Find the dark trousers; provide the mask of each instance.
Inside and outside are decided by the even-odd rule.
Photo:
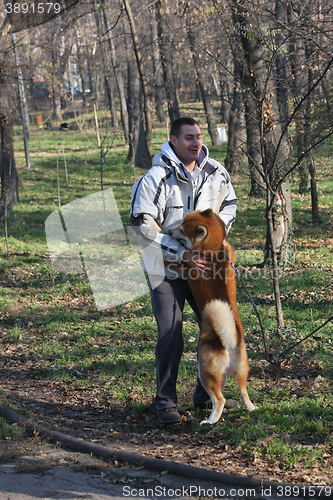
[[[183,350],[184,344],[182,331],[183,325],[183,311],[186,301],[190,304],[199,321],[199,314],[190,289],[186,280],[178,279],[165,279],[157,288],[150,289],[152,306],[153,312],[157,322],[158,330],[158,337],[155,351],[156,357],[156,369],[157,385],[156,402],[157,410],[177,406],[177,398],[176,387],[179,365]],[[208,400],[209,396],[201,385],[199,380],[193,399],[194,403],[199,403]]]

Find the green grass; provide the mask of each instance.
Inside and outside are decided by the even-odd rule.
[[[25,431],[21,428],[14,425],[10,425],[4,418],[0,417],[0,440],[2,440],[6,438],[17,438],[23,435]],[[1,453],[0,455],[0,463],[1,461]]]
[[[154,353],[156,337],[156,327],[148,295],[105,311],[97,311],[89,283],[85,276],[67,274],[53,269],[49,258],[44,225],[48,216],[58,208],[56,157],[58,152],[61,205],[100,190],[99,152],[93,130],[86,130],[81,134],[73,124],[70,132],[60,133],[57,129],[41,131],[33,128],[30,142],[31,170],[25,170],[24,152],[20,129],[16,130],[15,143],[17,164],[21,180],[20,203],[15,206],[8,224],[9,250],[7,254],[3,222],[0,226],[0,271],[2,290],[0,301],[0,317],[3,323],[2,344],[8,356],[24,356],[25,369],[39,380],[61,381],[78,391],[94,391],[96,402],[101,404],[108,399],[130,402],[140,412],[150,403],[155,391]],[[240,313],[244,326],[252,372],[249,388],[251,398],[261,408],[250,415],[239,409],[226,413],[225,422],[218,423],[212,432],[219,433],[225,442],[243,444],[251,453],[255,450],[268,460],[280,462],[283,468],[300,461],[322,464],[324,444],[330,443],[333,398],[331,385],[333,344],[332,326],[328,325],[282,357],[278,367],[265,361],[263,343],[257,319],[244,289],[239,283],[238,296]],[[333,203],[332,161],[329,154],[326,147],[326,155],[317,157],[321,224],[311,224],[310,195],[297,195],[297,176],[293,184],[294,230],[296,260],[295,267],[283,270],[281,277],[281,291],[286,328],[277,330],[270,270],[260,268],[266,231],[263,199],[248,199],[248,178],[245,170],[232,177],[238,200],[238,215],[229,239],[237,251],[237,262],[246,283],[257,304],[264,327],[269,354],[276,356],[321,325],[332,313],[332,226],[331,215]],[[127,149],[120,134],[114,134],[104,168],[105,188],[113,188],[124,227],[128,225],[131,185],[145,172],[138,168],[134,170],[126,161]],[[179,399],[182,404],[187,404],[196,379],[196,355],[198,331],[193,312],[186,306],[184,326],[185,349],[179,372]],[[156,153],[167,137],[162,126],[154,131],[153,146]],[[222,162],[226,151],[224,146],[211,149],[211,156]],[[229,380],[225,395],[239,399],[237,387]],[[69,182],[66,187],[62,145],[65,151]],[[297,397],[296,392],[316,393],[316,399]],[[193,433],[207,433],[207,428],[194,425]],[[9,435],[13,428],[5,425],[2,436]],[[206,130],[203,138],[209,144]]]

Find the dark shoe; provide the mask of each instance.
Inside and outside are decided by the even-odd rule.
[[[212,404],[210,399],[200,403],[194,403],[194,408],[202,410],[212,409]],[[238,401],[231,399],[226,399],[224,408],[228,409],[237,408],[239,405]]]
[[[200,410],[207,410],[212,408],[212,404],[211,399],[208,399],[208,400],[200,402],[195,402],[194,404],[194,408]]]
[[[179,413],[176,407],[171,407],[163,409],[162,409],[158,411],[159,422],[164,424],[175,423],[179,422],[181,418]]]

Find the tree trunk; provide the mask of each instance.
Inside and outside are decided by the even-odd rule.
[[[318,203],[318,194],[316,176],[316,171],[312,156],[309,152],[308,165],[310,175],[311,199],[311,203],[312,221],[315,222],[319,222],[320,220],[319,208]]]
[[[327,84],[325,80],[322,80],[321,85],[321,89],[323,97],[325,101],[327,112],[330,117],[331,121],[332,123],[333,121],[333,107],[331,103],[331,98],[330,91],[327,87]]]
[[[229,88],[230,84],[226,82],[224,75],[221,75],[220,84],[220,88],[221,110],[221,123],[226,125],[229,121],[231,109],[231,97],[229,92]]]
[[[13,34],[13,42],[14,46],[15,58],[17,70],[18,79],[19,95],[21,107],[21,112],[23,124],[26,134],[27,139],[31,138],[30,137],[30,125],[28,105],[27,102],[25,88],[19,56],[18,52],[18,48],[16,44],[16,36],[17,35]]]
[[[158,43],[158,37],[157,22],[153,18],[151,28],[152,26],[152,53],[153,57],[154,79],[153,86],[154,84],[155,103],[155,107],[157,118],[160,123],[164,123],[166,119],[166,113],[164,109],[165,95],[163,82],[163,78],[162,67],[159,48]]]
[[[273,208],[273,202],[270,190],[267,190],[267,195],[266,204],[268,208],[266,216],[267,218],[267,238],[270,242],[270,248],[271,258],[273,273],[273,287],[275,302],[277,323],[278,327],[283,328],[285,325],[282,308],[280,291],[279,276],[279,269],[277,252],[275,242],[275,231],[273,213],[272,206]]]
[[[51,88],[51,121],[55,121],[60,122],[62,121],[61,108],[60,100],[58,90],[58,80],[55,74],[56,70],[54,52],[52,48],[52,65]]]
[[[212,106],[210,96],[207,87],[206,83],[207,79],[206,73],[203,72],[196,55],[197,51],[195,43],[195,36],[192,30],[191,21],[191,17],[188,13],[186,16],[187,33],[191,51],[194,66],[197,78],[197,81],[200,89],[202,101],[204,106],[205,113],[208,126],[208,132],[211,138],[212,144],[213,146],[220,145],[221,143],[217,129],[216,121],[214,111]]]
[[[13,139],[12,122],[9,109],[9,103],[10,101],[8,89],[8,83],[5,78],[7,70],[5,67],[4,62],[0,60],[0,168],[1,184],[0,207],[0,220],[4,219],[5,213],[9,213],[13,205],[19,201],[18,186],[18,177],[15,163]]]
[[[56,55],[56,47],[55,36],[52,37],[51,60],[52,64],[51,85],[51,121],[61,122],[62,120],[60,100],[58,89],[58,78],[57,63],[58,63]]]
[[[139,100],[136,98],[139,94],[140,90],[140,83],[138,75],[133,75],[133,69],[129,63],[128,68],[128,105],[129,127],[129,147],[127,159],[128,163],[134,163],[136,147],[138,143],[139,134],[141,118],[141,113]]]
[[[245,61],[242,45],[242,39],[239,37],[239,46],[234,48],[233,52],[234,56],[234,65],[235,79],[240,83],[240,90],[243,102],[244,113],[246,134],[246,152],[249,169],[250,179],[250,184],[249,197],[260,197],[264,195],[263,189],[260,185],[262,179],[259,174],[262,166],[262,158],[260,150],[260,129],[257,117],[257,103],[252,91],[253,84],[248,66]],[[238,23],[237,16],[233,15],[234,22]]]
[[[271,197],[272,206],[267,206],[267,219],[272,225],[273,229],[268,225],[266,241],[264,253],[264,262],[273,262],[276,256],[278,264],[283,266],[292,265],[294,262],[294,252],[292,234],[292,209],[290,193],[290,184],[288,180],[283,182],[277,193]]]
[[[107,96],[111,119],[111,123],[113,127],[118,128],[118,120],[116,112],[113,94],[111,85],[110,81],[110,77],[108,69],[109,65],[107,56],[102,39],[103,37],[103,22],[101,18],[101,13],[99,9],[99,5],[97,5],[96,0],[92,0],[95,17],[96,26],[97,30],[97,34],[100,46],[103,68],[103,73],[105,89]]]
[[[80,78],[82,91],[83,106],[86,106],[86,85],[84,77],[85,69],[85,65],[83,61],[83,57],[81,47],[80,34],[78,29],[76,27],[75,31],[76,35],[77,55],[77,61]]]
[[[245,141],[243,130],[244,130],[244,115],[242,111],[242,99],[240,86],[235,80],[231,107],[229,112],[228,131],[228,140],[227,153],[224,164],[228,171],[232,174],[238,172],[240,164],[240,158],[243,156],[242,147]]]
[[[162,1],[164,5],[165,0],[157,0],[155,3],[155,12],[158,29],[158,40],[160,51],[164,83],[167,100],[169,118],[171,123],[180,116],[176,85],[175,85],[173,64],[172,59],[173,50],[171,44],[167,38],[168,28],[165,26],[164,15],[162,11]]]
[[[312,213],[312,221],[316,223],[320,221],[319,207],[318,202],[318,196],[316,174],[316,170],[311,151],[311,143],[312,139],[311,128],[311,123],[310,119],[312,106],[312,96],[310,95],[307,99],[306,103],[305,122],[305,138],[304,145],[307,151],[305,159],[310,176],[311,207]],[[308,67],[308,90],[309,90],[314,80],[313,71],[310,65]],[[309,60],[310,56],[310,43],[306,50],[307,55]]]
[[[277,50],[275,62],[276,86],[277,99],[280,115],[281,124],[286,124],[289,117],[289,106],[288,102],[289,98],[287,81],[288,83],[288,79],[287,56],[284,51]],[[275,16],[281,26],[286,25],[287,21],[286,16],[285,3],[280,0],[275,0]],[[275,45],[279,46],[283,46],[285,33],[284,35],[282,28],[276,32]]]
[[[257,113],[257,105],[251,94],[250,87],[250,80],[248,72],[243,71],[243,65],[238,72],[241,76],[242,80],[241,81],[243,88],[243,92],[242,94],[244,103],[245,113],[246,136],[247,140],[247,154],[250,177],[250,186],[249,197],[259,197],[263,195],[263,191],[260,185],[261,179],[258,173],[262,164],[262,160],[260,152],[260,130],[256,115]]]
[[[305,70],[301,71],[299,69],[305,65],[306,57],[303,42],[298,39],[297,33],[291,33],[290,50],[289,48],[292,73],[291,88],[294,99],[299,100],[306,91],[307,87],[307,73]],[[295,114],[296,130],[296,135],[297,155],[298,159],[304,158],[300,162],[298,169],[300,180],[298,192],[301,194],[306,194],[309,190],[309,173],[304,156],[305,150],[305,102],[303,105],[298,108],[297,114]],[[287,5],[288,21],[290,24],[294,23],[297,15],[292,6]]]
[[[116,50],[113,39],[112,32],[109,26],[108,14],[105,8],[103,11],[105,24],[107,32],[112,64],[113,68],[120,101],[120,109],[121,119],[125,142],[128,143],[129,139],[128,121],[128,117],[126,97],[125,87],[121,70],[117,60],[117,55]]]
[[[138,70],[132,50],[129,49],[128,44],[126,44],[126,48],[128,72],[128,76],[127,80],[128,84],[128,105],[127,105],[129,121],[129,149],[127,159],[128,162],[146,169],[150,168],[151,164],[150,158],[147,150],[146,145],[143,127],[142,106],[142,95],[141,84]]]
[[[14,47],[15,59],[17,69],[19,102],[20,102],[21,116],[23,128],[23,132],[24,146],[26,161],[26,168],[31,169],[29,152],[28,141],[30,137],[30,125],[28,107],[26,97],[24,82],[18,54],[18,50],[16,44],[16,36],[13,32],[13,43]]]
[[[141,82],[143,97],[143,104],[145,120],[145,137],[146,147],[151,161],[153,157],[153,151],[151,143],[152,135],[152,124],[147,81],[144,70],[142,58],[134,19],[128,0],[123,0],[124,6],[127,16],[130,28],[134,51],[139,73]]]

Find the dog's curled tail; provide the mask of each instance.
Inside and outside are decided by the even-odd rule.
[[[211,300],[204,308],[201,320],[201,338],[207,341],[211,341],[218,336],[223,345],[228,350],[236,349],[237,341],[236,326],[234,316],[230,306],[226,301],[218,300]]]

